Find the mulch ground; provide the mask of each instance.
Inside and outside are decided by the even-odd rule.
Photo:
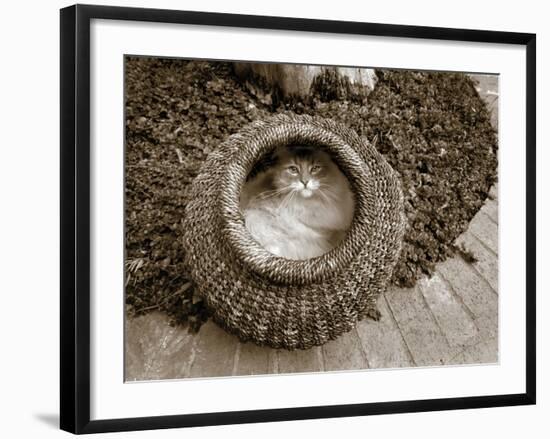
[[[401,175],[409,226],[404,246],[392,280],[396,285],[411,287],[422,274],[432,274],[435,264],[455,254],[454,241],[467,227],[469,222],[482,205],[497,177],[497,140],[486,106],[476,92],[474,81],[464,74],[378,70],[378,83],[365,102],[360,99],[343,100],[333,97],[330,101],[322,91],[305,103],[296,99],[274,102],[248,90],[234,74],[230,63],[142,58],[126,58],[126,303],[129,314],[139,314],[156,309],[166,312],[178,323],[188,322],[191,329],[197,330],[208,317],[201,300],[194,296],[183,262],[184,249],[181,244],[182,222],[189,186],[206,157],[221,142],[249,122],[274,113],[289,111],[329,117],[346,124],[371,141]]]

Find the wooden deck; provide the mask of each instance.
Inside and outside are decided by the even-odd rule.
[[[323,346],[304,351],[277,350],[240,342],[209,320],[196,335],[188,333],[187,329],[171,327],[165,314],[153,313],[126,321],[125,377],[127,381],[134,381],[206,377],[330,371],[486,363],[498,363],[498,191],[496,186],[485,204],[472,220],[467,231],[456,241],[475,255],[477,262],[470,264],[458,256],[437,265],[435,274],[430,278],[421,279],[413,289],[390,288],[378,301],[382,317],[379,322],[368,320],[360,321],[354,330]],[[493,113],[493,124],[497,124],[497,85],[495,77],[477,77],[480,82],[480,94],[487,102]]]

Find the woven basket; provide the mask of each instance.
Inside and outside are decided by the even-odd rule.
[[[379,315],[376,304],[379,294],[384,290],[400,252],[404,229],[403,200],[399,177],[375,148],[348,128],[331,120],[298,115],[278,115],[266,120],[254,122],[226,140],[216,151],[210,154],[192,185],[184,227],[184,241],[187,265],[198,290],[217,323],[244,341],[252,341],[275,348],[304,349],[327,342],[352,329],[358,320],[368,315],[375,318]],[[355,196],[354,218],[347,236],[338,246],[320,257],[299,261],[280,258],[270,253],[254,240],[246,228],[239,207],[240,192],[247,176],[259,158],[277,146],[290,144],[306,144],[326,148],[348,179]]]

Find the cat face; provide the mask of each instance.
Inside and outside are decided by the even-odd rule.
[[[334,165],[328,154],[323,151],[307,146],[296,146],[294,147],[283,147],[278,149],[275,154],[277,159],[277,163],[274,168],[273,182],[277,189],[287,189],[288,191],[296,192],[304,198],[309,198],[315,195],[323,187],[327,187],[330,183],[330,178]]]
[[[354,197],[346,177],[326,152],[311,147],[297,146],[277,148],[274,153],[265,158],[264,169],[244,183],[242,194],[242,209],[246,227],[257,242],[270,252],[280,257],[297,260],[313,258],[324,254],[344,239],[353,219],[354,205]]]

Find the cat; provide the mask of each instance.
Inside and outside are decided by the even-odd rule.
[[[347,179],[327,152],[315,147],[298,145],[280,147],[275,150],[270,158],[268,167],[256,174],[252,173],[243,186],[240,202],[247,229],[260,244],[270,252],[280,257],[296,260],[308,259],[320,256],[335,247],[345,236],[352,222],[354,209],[354,198]]]

